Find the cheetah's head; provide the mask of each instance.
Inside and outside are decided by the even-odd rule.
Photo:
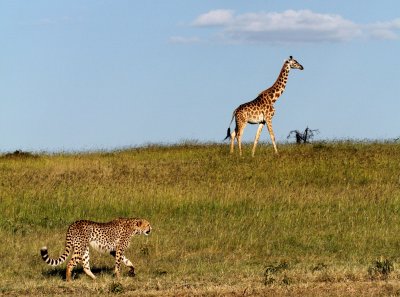
[[[137,222],[136,227],[138,234],[150,235],[151,229],[152,229],[150,224],[147,220],[143,219],[138,219]]]

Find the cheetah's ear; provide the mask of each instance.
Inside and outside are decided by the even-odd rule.
[[[138,220],[137,221],[137,227],[141,227],[143,223],[144,222],[140,219]]]

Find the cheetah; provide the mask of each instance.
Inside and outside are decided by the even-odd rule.
[[[119,218],[107,223],[100,223],[87,220],[80,220],[73,223],[69,226],[66,236],[66,244],[64,253],[57,259],[49,258],[47,247],[45,246],[41,248],[41,255],[43,260],[48,264],[52,266],[56,266],[62,264],[68,257],[73,249],[73,254],[67,265],[66,272],[66,281],[71,281],[71,273],[74,267],[81,261],[85,273],[94,280],[96,278],[90,270],[89,261],[89,245],[100,252],[109,253],[115,257],[115,270],[114,268],[115,277],[119,278],[120,274],[120,268],[121,260],[130,270],[130,275],[134,277],[135,271],[132,262],[124,256],[124,251],[129,246],[131,235],[140,234],[149,235],[152,229],[149,222],[145,219],[133,218]]]

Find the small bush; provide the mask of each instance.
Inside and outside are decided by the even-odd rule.
[[[166,270],[162,269],[156,269],[154,272],[155,276],[164,276],[168,274],[168,272]]]
[[[25,152],[20,150],[17,150],[11,153],[6,153],[6,154],[2,156],[2,158],[9,159],[17,159],[34,158],[38,158],[38,156],[34,154],[29,152]]]
[[[276,274],[277,274],[282,271],[288,269],[289,266],[287,262],[284,261],[276,265],[268,265],[264,273],[264,283],[265,285],[269,285],[275,282],[276,282]],[[287,281],[285,276],[283,283],[289,282]]]
[[[123,293],[124,292],[124,288],[122,284],[118,282],[112,282],[109,288],[109,292],[115,294]]]
[[[394,266],[393,261],[392,261],[388,259],[383,259],[383,257],[382,257],[378,260],[374,261],[374,263],[368,269],[368,273],[371,279],[387,279],[390,273],[394,271]]]
[[[326,264],[321,262],[317,264],[313,267],[312,268],[312,272],[320,271],[324,270],[329,266]]]

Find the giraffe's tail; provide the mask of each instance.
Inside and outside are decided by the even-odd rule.
[[[231,131],[230,126],[227,130],[227,134],[225,138],[224,137],[224,141],[229,138],[231,134]]]
[[[224,137],[224,141],[229,138],[231,137],[231,131],[230,127],[232,123],[235,116],[235,111],[237,110],[235,110],[232,115],[232,117],[231,121],[227,130],[227,134],[225,138]]]

